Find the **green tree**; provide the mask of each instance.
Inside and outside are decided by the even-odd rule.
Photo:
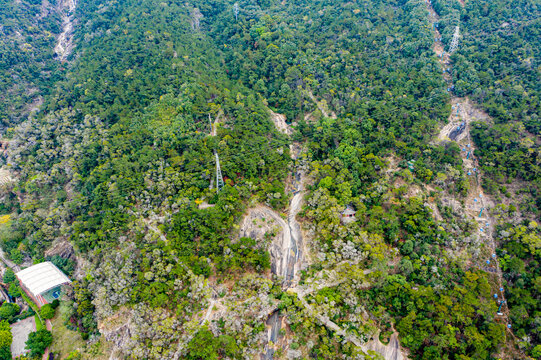
[[[19,305],[5,302],[0,307],[0,319],[4,320],[8,320],[19,313],[20,309]]]
[[[540,359],[541,357],[541,345],[536,345],[533,349],[531,354],[534,359]]]
[[[413,242],[410,240],[406,240],[402,246],[401,250],[404,255],[410,255],[413,250],[413,246],[414,248]]]
[[[45,319],[49,319],[53,318],[55,314],[55,310],[51,304],[44,304],[40,310],[40,313],[41,317]]]
[[[3,320],[4,321],[0,321],[0,360],[10,360],[12,357],[10,349],[13,338],[11,332],[10,326],[7,321]]]
[[[10,347],[0,347],[0,360],[10,360],[12,359],[12,355]]]
[[[45,329],[42,329],[35,332],[30,333],[27,341],[26,342],[26,348],[30,350],[30,356],[35,357],[39,357],[43,355],[47,347],[51,344],[53,339],[51,332]]]
[[[223,357],[223,356],[232,357],[238,356],[238,348],[235,341],[232,337],[223,335],[216,338],[211,331],[209,331],[207,327],[205,327],[198,331],[188,345],[188,350],[187,359],[194,360],[217,360]]]
[[[9,268],[8,267],[4,273],[3,279],[4,283],[10,284],[11,283],[16,281],[16,277],[13,271]]]

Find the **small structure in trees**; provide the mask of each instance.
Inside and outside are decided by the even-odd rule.
[[[59,269],[52,262],[43,262],[20,271],[15,274],[20,282],[21,287],[25,292],[40,307],[61,297],[61,287],[65,284],[71,283],[70,279]]]
[[[345,209],[341,213],[341,219],[342,223],[351,223],[356,221],[357,219],[355,218],[356,212],[352,206],[351,205],[347,205]]]
[[[413,172],[414,170],[415,160],[409,160],[407,163],[408,169]]]

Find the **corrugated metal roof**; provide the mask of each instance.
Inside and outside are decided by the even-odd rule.
[[[28,290],[35,296],[43,293],[53,288],[66,283],[71,282],[67,276],[53,264],[50,262],[44,262],[32,266],[16,273],[16,275]]]

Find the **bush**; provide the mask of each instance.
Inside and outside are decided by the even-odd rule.
[[[76,350],[69,353],[67,358],[65,359],[68,360],[78,360],[82,359],[82,354],[78,351],[80,350]]]
[[[11,283],[8,290],[9,295],[13,297],[20,297],[21,295],[21,290],[18,284],[16,283]]]
[[[14,262],[19,265],[22,264],[24,258],[21,252],[17,249],[13,249],[10,253],[10,257],[13,261]]]
[[[51,306],[55,309],[59,307],[60,303],[58,299],[55,299],[51,304]]]
[[[0,347],[0,360],[11,360],[12,358],[10,347],[5,346],[7,347]]]
[[[19,313],[20,309],[19,305],[5,302],[0,307],[0,319],[3,320],[10,320]]]
[[[42,329],[35,332],[30,333],[27,341],[26,342],[26,348],[30,350],[30,357],[40,357],[44,354],[45,350],[52,342],[52,336],[51,332],[45,329]]]
[[[8,284],[12,283],[16,281],[16,277],[14,273],[11,269],[7,268],[5,272],[4,271],[3,282],[7,284]]]
[[[9,360],[12,358],[10,348],[12,341],[12,335],[10,329],[9,323],[5,321],[1,321],[0,324],[0,360]]]
[[[52,319],[55,315],[55,308],[50,304],[44,304],[40,310],[40,314],[43,319]]]

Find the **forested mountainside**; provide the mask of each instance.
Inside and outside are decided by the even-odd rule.
[[[38,110],[45,96],[50,93],[50,86],[60,78],[63,70],[63,65],[54,60],[56,38],[62,30],[62,8],[59,0],[43,1],[19,1],[1,0],[0,5],[0,127],[4,132],[9,127],[16,124],[27,116],[29,112]]]
[[[155,0],[0,0],[0,200],[0,239],[4,289],[18,305],[5,302],[0,308],[0,358],[11,358],[7,325],[39,311],[21,289],[12,272],[45,261],[52,261],[73,280],[59,303],[39,309],[40,320],[51,319],[52,329],[31,333],[28,358],[39,357],[46,351],[61,359],[540,359],[541,261],[540,104],[540,3],[534,0],[409,0],[301,1]]]

